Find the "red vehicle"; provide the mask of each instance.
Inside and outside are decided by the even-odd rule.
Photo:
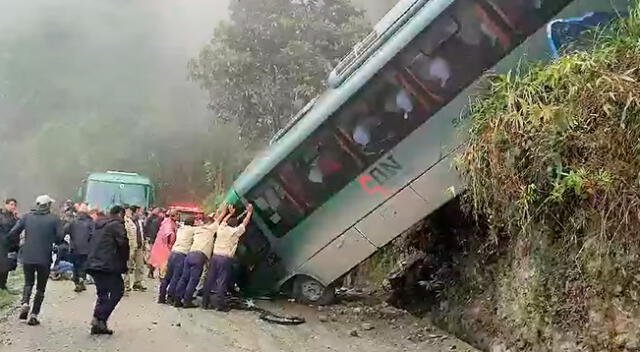
[[[177,205],[171,205],[167,208],[171,211],[176,211],[179,215],[179,222],[184,223],[187,217],[191,216],[195,216],[197,222],[204,220],[204,212],[201,208],[197,206]]]

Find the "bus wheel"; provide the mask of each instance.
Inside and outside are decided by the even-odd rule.
[[[295,279],[293,286],[293,295],[296,300],[304,304],[317,305],[327,305],[333,303],[335,300],[335,290],[333,286],[326,287],[315,279],[305,276],[300,276]]]

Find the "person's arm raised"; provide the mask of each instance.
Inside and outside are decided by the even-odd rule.
[[[250,221],[254,211],[253,206],[250,202],[247,207],[247,214],[244,219],[242,224],[245,229],[248,225]]]
[[[232,205],[229,205],[228,209],[229,211],[227,215],[224,218],[222,222],[224,224],[226,224],[229,218],[230,218],[235,214],[236,210]]]

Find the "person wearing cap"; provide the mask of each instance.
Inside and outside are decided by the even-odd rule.
[[[49,276],[52,259],[53,245],[62,243],[64,239],[62,221],[56,216],[51,213],[51,205],[56,201],[47,195],[37,196],[35,209],[21,218],[11,230],[9,234],[10,241],[17,242],[21,233],[25,231],[24,243],[22,247],[22,257],[24,276],[24,287],[22,301],[22,307],[19,314],[20,320],[28,320],[28,325],[39,325],[38,315],[41,309]],[[36,289],[32,310],[30,310],[31,297],[34,284]]]

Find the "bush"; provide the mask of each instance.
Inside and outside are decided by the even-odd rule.
[[[594,33],[595,49],[591,52],[572,53],[547,66],[535,66],[493,79],[489,94],[473,103],[470,138],[459,160],[469,189],[467,200],[476,215],[487,220],[491,230],[484,247],[497,251],[500,247],[508,249],[495,278],[496,314],[505,318],[504,325],[515,331],[517,338],[531,344],[551,346],[559,330],[580,337],[584,345],[612,350],[637,343],[637,333],[632,326],[637,323],[640,291],[640,132],[640,8],[635,6],[629,18],[621,20],[608,30]]]

